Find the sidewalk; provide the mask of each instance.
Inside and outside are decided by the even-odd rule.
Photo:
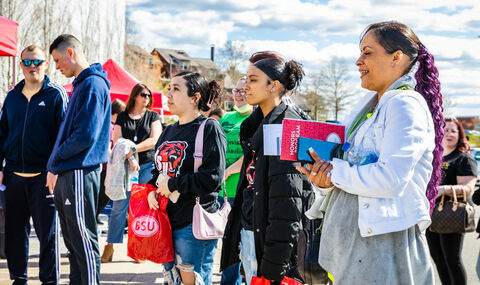
[[[108,285],[133,284],[163,284],[162,271],[161,265],[149,262],[139,263],[141,264],[133,263],[127,255],[127,251],[126,242],[127,238],[125,235],[125,245],[116,245],[113,263],[101,264],[101,285]],[[480,240],[476,239],[477,233],[467,233],[465,237],[462,255],[464,264],[468,275],[468,284],[480,284],[479,276],[480,274]],[[29,285],[37,285],[41,284],[38,278],[38,264],[39,260],[38,255],[39,244],[32,227],[32,232],[30,238],[30,261],[28,270],[29,274]],[[61,284],[68,284],[68,280],[69,264],[66,255],[66,250],[61,237],[60,241],[61,255]],[[0,259],[0,285],[4,285],[11,284],[5,259]],[[221,245],[219,241],[214,264],[213,284],[220,284],[220,275],[218,271],[220,259],[220,249]],[[100,254],[106,242],[106,233],[100,234]],[[106,221],[107,217],[102,214],[102,219],[105,223],[99,227],[102,231],[106,231],[107,225]],[[480,213],[480,207],[476,207],[476,212],[477,220]],[[436,275],[436,284],[440,284],[437,273]]]
[[[124,245],[116,245],[113,262],[105,264],[101,264],[101,285],[107,285],[134,284],[163,284],[162,270],[162,266],[151,262],[135,263],[127,255],[127,237],[125,234]],[[29,285],[40,285],[41,283],[38,278],[38,266],[39,258],[38,254],[39,244],[32,227],[32,232],[30,236],[30,254],[28,271],[29,277]],[[61,284],[68,284],[69,262],[66,254],[67,250],[63,242],[63,238],[60,238],[61,258]],[[11,284],[9,277],[6,260],[0,258],[0,285],[4,285]],[[217,249],[217,255],[215,259],[213,280],[213,284],[220,284],[220,274],[218,274],[219,262],[219,257],[220,251]],[[102,233],[99,238],[100,250],[100,255],[106,242],[106,234]],[[102,216],[102,221],[104,221],[104,225],[99,225],[100,230],[106,232],[107,227],[106,216]]]

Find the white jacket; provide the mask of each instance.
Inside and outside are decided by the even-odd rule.
[[[430,225],[429,204],[426,195],[427,185],[431,177],[435,135],[433,121],[427,103],[420,94],[412,90],[392,90],[386,92],[381,98],[376,109],[371,117],[364,122],[355,135],[352,152],[365,153],[374,152],[378,158],[376,162],[363,165],[351,165],[346,161],[338,159],[333,159],[332,164],[331,179],[334,185],[344,191],[358,196],[359,217],[358,222],[360,232],[362,237],[382,234],[404,230],[418,224],[422,231]],[[375,94],[370,94],[366,100],[362,100],[364,107],[355,109],[354,113],[345,123],[347,129],[357,115],[375,100]]]
[[[129,170],[129,166],[125,158],[135,144],[131,141],[123,138],[119,138],[113,148],[108,162],[105,181],[105,193],[112,201],[116,201],[126,199],[126,192],[130,190],[131,186],[131,182],[132,176],[136,174]]]

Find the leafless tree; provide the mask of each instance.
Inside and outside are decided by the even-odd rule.
[[[84,44],[86,53],[89,60],[103,62],[109,58],[113,58],[122,64],[125,38],[125,10],[126,4],[125,0],[88,0],[78,1],[56,0],[0,0],[0,15],[16,21],[18,25],[18,45],[20,49],[31,44],[38,44],[47,50],[51,42],[59,35],[65,33],[75,34]],[[2,101],[9,87],[9,82],[12,78],[12,70],[13,58],[0,58],[0,101]],[[55,64],[50,64],[47,73],[56,82],[65,83],[66,79],[55,71]],[[16,73],[16,82],[21,78],[21,72]]]
[[[354,94],[347,86],[348,78],[348,70],[345,63],[336,58],[330,60],[320,72],[314,76],[313,84],[316,88],[316,92],[322,97],[326,105],[326,109],[332,113],[334,118],[338,121],[339,114],[346,109]]]
[[[229,40],[226,43],[223,48],[220,48],[219,53],[219,61],[220,65],[225,71],[227,75],[231,78],[233,82],[237,82],[243,75],[241,71],[239,70],[239,66],[246,60],[247,56],[244,45],[237,42],[233,42]]]
[[[327,107],[325,103],[325,99],[313,89],[309,89],[304,92],[300,94],[299,95],[304,98],[305,106],[305,108],[308,108],[309,113],[313,120],[324,120],[328,119],[328,112]]]

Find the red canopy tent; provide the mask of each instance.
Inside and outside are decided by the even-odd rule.
[[[17,22],[11,20],[5,17],[0,16],[0,56],[15,56],[17,52],[17,29],[18,25]]]
[[[15,58],[17,51],[17,30],[18,26],[17,22],[11,20],[5,17],[0,16],[0,56],[4,56],[13,57],[12,72],[13,76],[13,85],[15,82],[15,69],[16,67]]]
[[[107,72],[107,77],[111,84],[110,93],[111,101],[114,101],[116,99],[120,99],[126,103],[132,89],[139,81],[133,76],[117,64],[113,59],[108,59],[103,65],[103,69]],[[162,105],[163,101],[162,94],[153,90],[152,92],[154,102],[152,108],[154,110],[161,114],[168,115],[171,113]],[[72,84],[68,84],[64,86],[69,94],[72,90]]]

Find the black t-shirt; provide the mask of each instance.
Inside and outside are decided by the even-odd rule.
[[[160,119],[159,114],[153,111],[147,110],[144,114],[140,119],[135,120],[130,117],[126,111],[123,112],[118,115],[115,124],[121,126],[122,136],[123,138],[128,139],[132,141],[136,144],[138,144],[150,137],[152,123]],[[149,162],[153,161],[154,153],[154,149],[153,149],[138,153],[139,157],[139,165]]]
[[[477,176],[477,165],[475,160],[468,153],[464,153],[456,150],[451,153],[443,157],[442,170],[442,180],[441,185],[458,185],[457,176]]]
[[[264,123],[268,121],[272,113],[271,111],[262,121],[262,122],[258,127],[252,137],[248,139],[251,142],[249,151],[251,152],[251,156],[252,158],[245,169],[246,173],[247,184],[243,192],[242,217],[242,227],[247,230],[253,230],[253,221],[254,215],[253,211],[255,196],[254,198],[255,188],[255,179],[257,172],[259,169],[258,158],[263,155],[263,127]],[[262,164],[260,167],[264,167]]]
[[[252,149],[252,158],[246,167],[245,172],[246,172],[247,186],[243,190],[242,194],[243,192],[242,215],[241,220],[243,229],[253,231],[253,216],[254,186],[255,172],[255,168],[256,158],[255,153]]]
[[[200,196],[200,202],[204,209],[210,212],[216,211],[219,207],[217,199],[225,169],[226,139],[222,129],[217,121],[210,119],[206,122],[204,132],[203,154],[202,163],[197,173],[194,173],[194,159],[193,155],[195,147],[195,140],[199,126],[206,118],[201,116],[191,122],[181,125],[177,123],[166,127],[159,139],[156,146],[155,157],[155,168],[153,172],[153,177],[149,184],[155,185],[158,176],[160,172],[164,173],[170,177],[168,185],[170,192],[177,190],[181,193],[176,203],[169,202],[167,209],[170,221],[173,229],[178,229],[186,226],[192,223],[193,208],[195,204],[196,196]]]

